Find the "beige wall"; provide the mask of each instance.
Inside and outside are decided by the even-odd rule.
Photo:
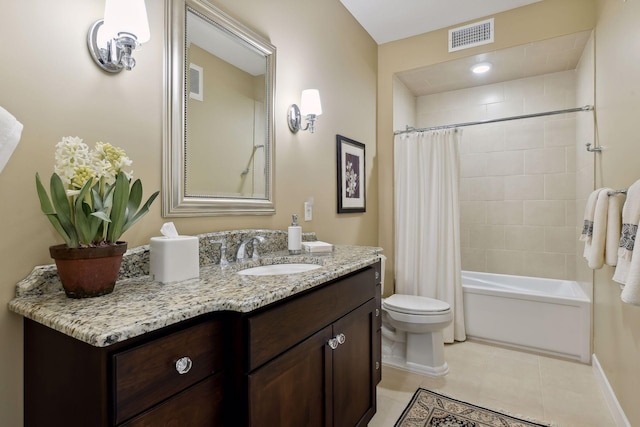
[[[393,200],[393,105],[393,79],[395,73],[414,69],[488,51],[500,49],[591,29],[595,23],[595,0],[546,0],[531,5],[495,15],[495,43],[452,53],[447,53],[447,41],[448,33],[446,29],[436,31],[402,40],[381,45],[378,54],[378,109],[379,197],[379,241],[389,258],[386,276],[386,283],[393,283],[393,204],[389,202]],[[387,286],[386,294],[392,291],[391,286]]]
[[[460,174],[461,259],[463,270],[574,280],[575,274],[576,254],[575,173],[576,116],[584,113],[576,113],[468,127],[464,127],[460,147]],[[418,128],[520,115],[575,107],[575,71],[566,71],[419,97],[417,101]]]
[[[640,16],[640,3],[636,1],[598,0],[598,20],[595,33],[597,136],[599,143],[606,147],[602,154],[596,156],[596,187],[626,188],[640,178],[640,141],[638,135],[638,120],[640,112],[640,28],[637,21]],[[640,308],[622,303],[620,299],[620,289],[617,283],[611,281],[613,269],[605,266],[602,270],[596,271],[594,282],[595,305],[594,312],[594,339],[595,353],[631,425],[640,425],[640,406],[638,402],[638,386],[640,382]]]
[[[88,142],[103,140],[123,147],[132,159],[135,176],[142,179],[146,195],[161,187],[161,178],[164,8],[162,1],[147,1],[152,39],[135,56],[139,63],[133,71],[110,76],[99,70],[87,52],[86,33],[91,23],[103,15],[104,1],[0,0],[0,42],[4,59],[0,68],[0,104],[24,123],[22,140],[0,177],[0,255],[0,305],[5,306],[13,296],[15,283],[25,277],[35,265],[50,263],[47,246],[61,242],[40,212],[35,192],[34,173],[48,175],[52,172],[54,146],[63,135],[79,135]],[[266,37],[277,47],[275,198],[277,214],[273,216],[220,217],[172,220],[183,234],[242,228],[265,228],[284,229],[290,222],[290,214],[297,213],[302,217],[304,201],[312,195],[315,200],[313,222],[301,222],[304,231],[316,231],[320,239],[339,244],[377,244],[376,111],[377,45],[337,0],[318,2],[243,0],[219,0],[216,5]],[[22,424],[22,318],[5,309],[0,310],[0,426],[18,426]],[[366,144],[367,213],[336,215],[335,135],[339,133]],[[312,87],[320,89],[324,113],[318,120],[316,133],[290,134],[285,120],[287,108],[293,102],[299,103],[301,90]],[[160,201],[156,201],[149,215],[123,236],[134,246],[147,243],[151,236],[157,235],[164,220],[160,215]]]
[[[416,97],[399,78],[394,76],[393,85],[393,129],[395,130],[406,129],[406,127],[416,127]]]

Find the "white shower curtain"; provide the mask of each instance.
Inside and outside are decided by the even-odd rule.
[[[466,339],[464,323],[461,276],[459,204],[459,160],[458,147],[462,131],[458,129],[448,129],[426,132],[415,132],[396,135],[394,143],[395,199],[395,279],[396,293],[429,297],[448,302],[454,314],[454,320],[443,332],[445,342],[462,341]]]

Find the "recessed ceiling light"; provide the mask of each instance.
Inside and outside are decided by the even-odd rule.
[[[480,74],[488,72],[491,68],[493,64],[486,62],[482,62],[484,63],[479,63],[474,65],[471,67],[471,71],[476,74]]]

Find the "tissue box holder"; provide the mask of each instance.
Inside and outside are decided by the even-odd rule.
[[[176,237],[152,237],[150,241],[150,273],[153,279],[163,283],[176,282],[200,277],[199,276],[199,241],[197,236],[178,236]]]

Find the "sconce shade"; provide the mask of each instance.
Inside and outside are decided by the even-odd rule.
[[[87,36],[87,43],[90,54],[98,66],[105,71],[112,73],[119,73],[122,69],[131,70],[137,64],[132,54],[142,43],[149,41],[150,35],[148,20],[144,0],[106,0],[104,19],[96,21],[89,29]]]
[[[103,31],[111,38],[117,38],[119,33],[128,33],[134,35],[138,43],[144,43],[150,40],[150,33],[146,9],[144,0],[106,0],[105,7]]]
[[[308,89],[302,91],[301,102],[300,109],[303,116],[311,115],[315,115],[317,116],[322,114],[322,110],[319,92],[317,89]]]

